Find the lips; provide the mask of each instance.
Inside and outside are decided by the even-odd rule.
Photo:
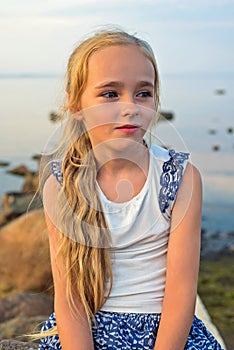
[[[125,134],[132,134],[138,131],[140,127],[139,125],[131,124],[126,124],[122,125],[116,128],[116,129]]]
[[[125,124],[123,125],[122,125],[116,128],[117,129],[135,129],[140,127],[137,125],[129,124]]]

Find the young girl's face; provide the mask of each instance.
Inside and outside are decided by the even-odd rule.
[[[79,118],[83,119],[93,147],[102,143],[108,142],[116,145],[124,147],[125,141],[133,141],[142,142],[145,132],[148,128],[154,116],[155,103],[154,92],[154,84],[155,74],[153,65],[140,49],[137,45],[120,45],[103,48],[97,51],[90,57],[88,65],[88,78],[81,99]]]

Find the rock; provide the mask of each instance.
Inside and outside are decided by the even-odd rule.
[[[6,171],[9,173],[14,174],[25,177],[24,182],[21,188],[21,192],[8,192],[3,195],[2,200],[2,210],[0,213],[0,227],[4,225],[24,213],[31,210],[42,207],[42,203],[40,197],[39,190],[38,192],[39,186],[39,172],[30,171],[25,165],[21,165],[13,169]]]
[[[40,195],[33,192],[24,193],[22,192],[8,192],[3,195],[2,200],[2,210],[0,213],[0,226],[4,225],[8,222],[16,218],[22,214],[29,211],[42,207],[42,203]]]
[[[27,173],[25,176],[24,182],[21,189],[22,192],[36,192],[38,190],[39,182],[39,176],[38,172],[34,173],[35,172],[29,172],[31,173]]]
[[[21,165],[17,167],[9,170],[6,172],[14,175],[23,176],[25,177],[25,181],[22,187],[21,191],[24,192],[36,192],[38,188],[39,182],[39,176],[38,172],[32,171],[28,169],[25,165]]]
[[[212,148],[213,151],[219,151],[220,149],[220,145],[213,145]]]
[[[222,88],[219,88],[217,89],[213,92],[217,95],[225,95],[226,91],[226,90]]]
[[[43,209],[38,209],[21,216],[0,229],[0,286],[0,296],[4,296],[13,292],[15,293],[19,291],[45,291],[48,287],[52,285],[51,269],[50,264],[48,238]]]
[[[42,293],[30,293],[24,292],[22,293],[13,295],[0,299],[0,323],[5,322],[13,318],[18,317],[30,317],[40,315],[45,315],[49,316],[53,311],[53,297]]]
[[[15,175],[24,176],[28,173],[30,173],[30,170],[24,165],[20,165],[15,168],[8,170],[7,173],[13,174]]]
[[[23,342],[11,340],[3,340],[1,341],[0,342],[0,350],[33,350],[38,348],[38,345],[34,343]]]
[[[159,121],[168,120],[173,120],[174,118],[174,114],[172,112],[168,112],[160,111],[159,114]]]
[[[0,167],[4,167],[9,166],[10,162],[6,161],[0,161]]]
[[[62,120],[63,116],[60,114],[56,112],[52,111],[49,115],[49,120],[53,122],[57,122]]]
[[[35,334],[35,333],[39,333],[42,325],[45,321],[47,317],[48,316],[41,315],[43,316],[25,317],[17,317],[10,320],[6,322],[0,324],[0,339],[9,339],[14,340],[27,341],[26,342],[30,340],[29,336]]]
[[[36,208],[38,204],[38,202],[39,196],[37,195],[33,192],[24,193],[20,192],[8,192],[2,196],[2,205],[3,211],[10,212],[17,214],[21,214],[31,209],[31,210]]]
[[[17,217],[19,215],[12,215],[12,212],[7,210],[3,210],[5,211],[0,211],[0,227],[3,226],[13,219]]]
[[[217,130],[215,129],[209,129],[208,133],[211,135],[213,135],[217,133]]]
[[[39,161],[40,161],[42,157],[42,155],[40,154],[34,154],[34,156],[33,154],[31,158],[34,160]]]

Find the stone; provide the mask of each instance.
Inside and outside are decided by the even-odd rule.
[[[42,202],[40,199],[41,197],[33,192],[8,192],[3,195],[2,200],[2,212],[8,220],[12,217],[14,218],[26,212],[27,211],[42,207]]]
[[[38,172],[35,173],[31,172],[30,172],[25,175],[24,182],[21,189],[22,192],[36,192],[38,190],[39,182],[39,176]]]
[[[0,167],[5,167],[10,165],[10,162],[6,161],[1,161],[0,159]]]
[[[166,121],[164,120],[170,121],[174,119],[174,115],[173,112],[159,111],[159,121]]]
[[[0,297],[19,292],[27,291],[38,292],[43,292],[52,286],[52,278],[50,262],[48,237],[43,209],[38,209],[22,215],[18,218],[7,224],[0,229],[0,286]]]
[[[20,165],[12,169],[10,169],[6,172],[14,175],[22,176],[26,176],[25,175],[31,172],[30,171],[27,167],[28,166],[26,166],[22,164],[23,165]]]
[[[53,296],[42,293],[34,293],[24,292],[17,294],[13,295],[0,299],[0,324],[16,317],[31,317],[39,315],[45,315],[49,316],[53,311]]]
[[[25,317],[17,317],[10,320],[6,322],[0,324],[0,339],[4,339],[15,340],[24,341],[26,342],[32,340],[32,336],[35,334],[39,334],[43,323],[44,323],[47,317],[42,315],[43,316]],[[36,341],[39,342],[39,340]]]
[[[11,221],[26,212],[33,209],[42,207],[42,203],[41,198],[39,191],[39,172],[32,171],[28,169],[25,165],[20,165],[13,169],[8,170],[7,172],[13,174],[25,177],[24,178],[24,181],[20,191],[18,192],[8,192],[3,195],[2,200],[2,209],[0,212],[0,227]]]
[[[38,348],[38,345],[34,343],[25,342],[10,340],[3,340],[1,341],[0,342],[0,350],[33,350]]]

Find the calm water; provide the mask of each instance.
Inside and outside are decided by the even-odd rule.
[[[234,131],[234,109],[233,105],[234,95],[234,76],[174,76],[166,75],[161,77],[161,111],[171,111],[176,115],[173,123],[163,122],[158,125],[157,132],[159,142],[180,150],[188,150],[191,154],[192,161],[200,169],[203,178],[204,194],[204,225],[213,230],[234,230]],[[1,122],[0,135],[0,160],[11,160],[11,167],[27,162],[30,168],[36,168],[36,161],[30,161],[31,155],[42,151],[55,126],[48,118],[50,112],[59,110],[63,96],[63,78],[1,78],[0,83],[0,97],[1,101],[0,118]],[[23,179],[5,173],[6,168],[0,168],[0,198],[5,191],[19,190]],[[222,96],[215,93],[215,89],[226,89]],[[214,151],[212,147],[218,147],[219,151]]]

